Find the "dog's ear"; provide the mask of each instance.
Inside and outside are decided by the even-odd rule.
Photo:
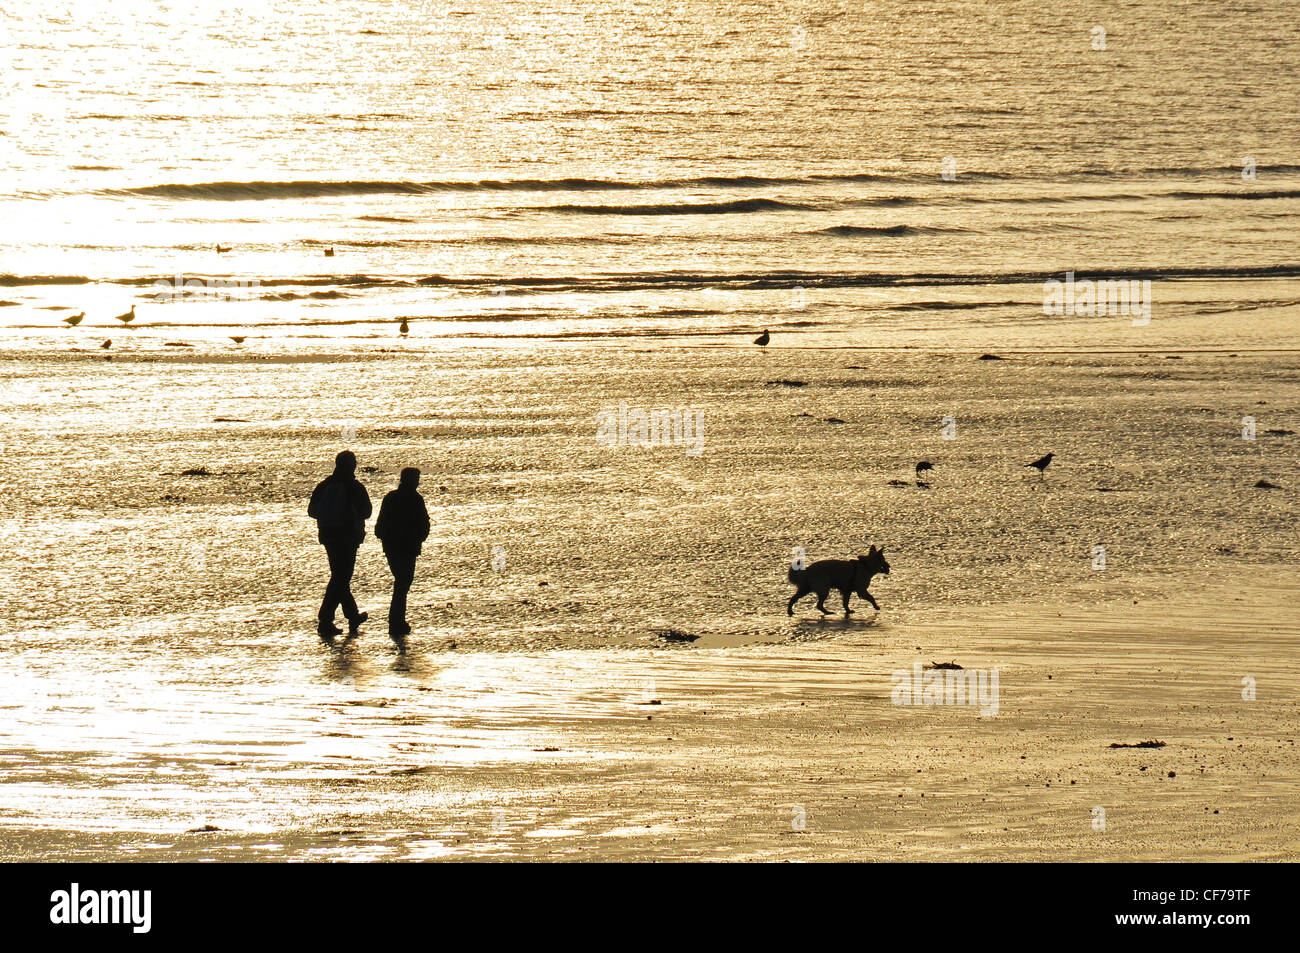
[[[875,545],[872,543],[869,547],[869,554],[873,554],[876,553],[877,549]]]

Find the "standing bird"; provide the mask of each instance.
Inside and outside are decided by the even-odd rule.
[[[63,322],[70,327],[74,327],[81,323],[85,316],[85,312],[84,311],[76,315],[71,315],[63,319]]]
[[[223,246],[218,243],[215,247],[218,254],[222,254],[230,252],[232,250],[232,246]]]
[[[933,469],[933,464],[928,461],[920,461],[915,465],[915,470],[918,483],[921,482],[921,476],[922,472],[928,471]]]
[[[1031,467],[1037,469],[1041,474],[1049,465],[1054,457],[1054,453],[1049,453],[1044,456],[1026,465],[1026,467]]]
[[[115,319],[121,321],[125,326],[135,319],[135,305],[132,306],[129,312],[115,316]]]
[[[754,341],[753,343],[761,347],[765,347],[770,341],[770,336],[769,331],[765,329]]]
[[[111,346],[111,340],[105,339],[101,345],[100,344],[101,349],[109,349]]]
[[[410,328],[407,319],[403,318],[399,327],[399,332],[402,337],[405,337],[409,332]]]
[[[335,252],[333,247],[329,247],[324,252],[324,257],[334,257]]]
[[[229,336],[229,339],[236,344],[242,344],[245,340],[245,336]]]

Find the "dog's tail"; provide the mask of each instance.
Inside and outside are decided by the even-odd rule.
[[[788,571],[787,576],[789,583],[797,587],[800,586],[807,572],[807,568],[801,569],[797,569],[792,564]]]

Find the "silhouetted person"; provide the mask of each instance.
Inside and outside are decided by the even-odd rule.
[[[344,450],[337,455],[334,472],[317,486],[312,495],[307,514],[318,522],[318,539],[326,550],[331,574],[318,615],[318,632],[323,638],[341,633],[333,622],[335,611],[340,606],[349,623],[350,634],[355,634],[368,615],[358,610],[350,589],[358,549],[365,537],[365,522],[372,512],[371,502],[363,485],[355,478],[356,458],[352,452]]]
[[[412,584],[416,561],[423,543],[428,537],[430,524],[423,498],[417,489],[421,472],[416,468],[408,467],[401,470],[399,486],[384,497],[375,526],[375,535],[380,539],[394,579],[393,593],[388,618],[389,634],[396,638],[410,634],[410,627],[406,620],[406,607],[407,595]]]

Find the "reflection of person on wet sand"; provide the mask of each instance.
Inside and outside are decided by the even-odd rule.
[[[335,610],[340,607],[348,620],[350,634],[354,636],[368,615],[358,610],[350,589],[358,549],[365,537],[365,521],[372,512],[371,502],[363,485],[355,478],[356,458],[352,452],[344,450],[337,455],[334,472],[314,489],[307,514],[318,522],[318,539],[326,549],[331,574],[318,615],[318,633],[326,639],[342,632],[333,623]]]
[[[417,491],[420,475],[418,468],[408,467],[401,471],[399,486],[384,497],[375,526],[375,535],[381,540],[385,554],[394,578],[394,585],[388,620],[390,635],[397,639],[410,633],[410,627],[406,620],[406,605],[407,595],[412,584],[416,560],[429,533],[430,524],[423,498]]]

